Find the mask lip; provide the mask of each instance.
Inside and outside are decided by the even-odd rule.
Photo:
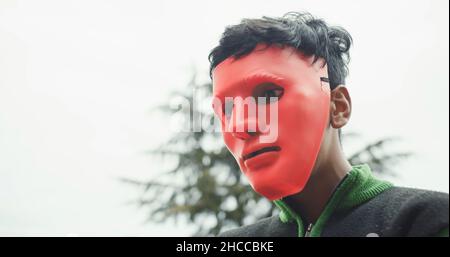
[[[243,161],[245,161],[258,155],[264,153],[274,151],[278,152],[281,151],[281,147],[277,146],[270,146],[268,147],[263,147],[255,151],[253,151],[247,154],[243,155]]]

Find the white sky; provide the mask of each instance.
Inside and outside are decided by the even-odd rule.
[[[24,1],[0,0],[0,235],[111,235],[181,236],[190,234],[190,228],[171,224],[144,224],[146,212],[125,204],[139,195],[138,190],[118,182],[117,177],[151,178],[160,168],[141,152],[160,144],[168,135],[165,117],[156,118],[148,113],[151,107],[162,102],[169,91],[185,86],[193,67],[206,74],[208,66],[207,55],[216,44],[225,26],[236,23],[244,17],[278,16],[288,11],[308,11],[332,24],[344,26],[352,35],[354,40],[348,85],[353,101],[353,113],[351,123],[346,130],[361,133],[360,144],[386,136],[399,136],[404,140],[396,147],[414,152],[416,156],[397,168],[399,176],[393,180],[399,185],[449,192],[449,112],[449,67],[448,0],[400,1],[202,1]],[[352,144],[345,147],[349,152],[358,145]]]

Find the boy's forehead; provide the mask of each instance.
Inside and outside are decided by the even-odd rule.
[[[287,80],[293,79],[303,72],[312,72],[316,73],[323,69],[311,64],[313,64],[313,57],[306,57],[295,49],[291,47],[286,47],[282,48],[275,46],[266,47],[263,45],[258,45],[251,53],[238,59],[231,57],[228,58],[215,67],[212,74],[214,91],[221,91],[238,84],[243,81],[248,77],[260,74],[263,74],[280,78]]]

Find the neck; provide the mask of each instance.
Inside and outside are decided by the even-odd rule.
[[[285,202],[297,213],[301,216],[305,224],[314,224],[319,217],[329,200],[333,194],[335,189],[346,175],[352,168],[348,161],[346,159],[339,144],[328,152],[333,153],[328,156],[327,163],[319,164],[319,160],[316,161],[316,165],[304,189],[299,193],[285,198]]]

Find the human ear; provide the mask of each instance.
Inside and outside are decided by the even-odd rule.
[[[330,109],[330,122],[333,128],[337,129],[341,128],[346,125],[350,118],[352,109],[351,103],[351,99],[347,89],[344,85],[339,85],[334,89],[332,90],[330,96],[331,100]]]

